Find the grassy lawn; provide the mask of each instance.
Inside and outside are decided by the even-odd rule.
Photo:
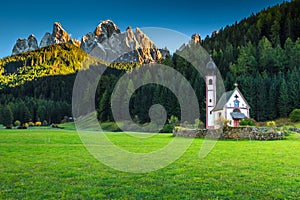
[[[203,139],[195,139],[191,146],[180,159],[163,169],[149,173],[141,174],[134,174],[116,171],[101,163],[88,153],[75,131],[66,129],[52,129],[48,128],[40,129],[34,128],[26,130],[0,130],[0,199],[43,199],[47,198],[56,199],[227,199],[297,199],[300,195],[300,134],[292,134],[287,140],[279,141],[218,141],[215,147],[208,156],[202,160],[198,156]],[[133,151],[147,152],[161,147],[168,143],[172,138],[170,134],[160,134],[148,139],[139,139],[130,137],[122,133],[112,133],[106,133],[114,143],[125,149]]]

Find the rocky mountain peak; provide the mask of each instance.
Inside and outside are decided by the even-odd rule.
[[[69,34],[63,28],[60,22],[55,22],[53,26],[52,34],[48,33],[50,32],[45,33],[45,34],[40,43],[40,47],[43,47],[48,46],[54,44],[65,43],[70,42],[71,38]]]
[[[96,56],[106,61],[113,62],[111,61],[124,62],[130,62],[151,63],[159,61],[163,58],[162,54],[155,44],[151,41],[147,35],[143,33],[141,29],[137,28],[134,31],[129,25],[126,30],[127,31],[121,33],[121,31],[113,21],[109,20],[104,20],[93,31],[88,33],[82,37],[81,42],[75,39],[72,39],[68,33],[59,22],[54,22],[52,33],[46,32],[40,43],[40,48],[54,44],[69,43],[81,48],[86,52]],[[19,39],[14,47],[13,54],[17,54],[23,52],[36,49],[38,48],[37,41],[33,35],[29,35],[28,39]],[[164,50],[164,56],[170,53]]]
[[[54,22],[53,26],[53,30],[57,29],[55,28],[59,29],[63,29],[61,23],[59,22]]]
[[[59,22],[55,22],[53,26],[53,28],[52,37],[55,43],[67,43],[71,38],[69,34],[64,30],[62,26]]]
[[[28,39],[33,39],[34,38],[35,40],[35,36],[36,35],[33,34],[29,35]]]
[[[89,33],[84,36],[81,41],[81,48],[87,52],[104,60],[110,62],[114,61],[119,62],[130,62],[151,63],[156,62],[162,59],[162,55],[153,42],[149,39],[147,35],[142,32],[140,28],[136,28],[134,32],[130,26],[127,27],[126,31],[121,33],[118,27],[110,20],[105,20],[98,25],[93,33]]]
[[[140,28],[136,28],[136,38],[138,42],[141,46],[143,48],[156,48],[155,44],[151,41],[147,35],[142,32]]]
[[[96,35],[99,39],[99,41],[109,38],[114,34],[119,34],[120,32],[119,28],[116,25],[113,21],[109,20],[105,20],[98,25],[94,31],[95,37]]]
[[[201,42],[201,38],[200,34],[196,33],[197,34],[193,34],[191,38],[191,43],[195,44],[199,44]]]
[[[34,50],[38,49],[38,45],[37,40],[33,34],[32,34],[26,39],[21,39],[19,38],[16,42],[16,43],[13,48],[12,53],[13,55],[28,51]]]
[[[126,29],[126,31],[132,31],[132,27],[130,26],[129,25]]]
[[[165,48],[159,49],[159,50],[161,54],[163,59],[164,59],[171,56],[170,52],[167,47],[163,47]]]

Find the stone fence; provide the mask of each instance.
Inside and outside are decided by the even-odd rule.
[[[181,127],[175,127],[173,131],[173,135],[176,136],[182,137],[197,138],[203,138],[207,136],[211,138],[228,139],[241,139],[262,140],[278,140],[285,139],[285,134],[287,133],[276,131],[275,129],[267,127],[225,127],[222,129],[211,130],[205,129],[192,129]]]
[[[289,131],[296,132],[296,133],[300,133],[300,128],[289,128]]]

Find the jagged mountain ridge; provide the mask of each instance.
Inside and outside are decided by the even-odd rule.
[[[65,30],[59,22],[54,22],[52,33],[46,32],[39,45],[37,43],[37,39],[32,35],[27,39],[18,39],[14,46],[12,54],[14,55],[44,47],[54,44],[69,43],[81,48],[86,52],[99,58],[106,61],[129,62],[152,63],[160,61],[163,57],[160,51],[147,35],[145,34],[137,27],[134,32],[131,27],[128,27],[126,31],[122,33],[115,23],[110,20],[105,20],[98,25],[93,32],[88,33],[79,41],[71,38],[70,34]]]
[[[63,29],[61,24],[57,22],[55,22],[53,27],[53,31],[51,35],[48,31],[44,36],[42,40],[41,39],[40,47],[43,47],[48,46],[52,44],[67,43],[71,38],[69,34]]]
[[[13,55],[16,54],[28,51],[30,51],[38,49],[38,45],[37,40],[33,34],[31,35],[26,39],[18,39],[16,43],[13,48],[12,53]]]

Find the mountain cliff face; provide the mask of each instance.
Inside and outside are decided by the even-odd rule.
[[[94,32],[87,33],[86,35],[82,37],[81,44],[81,48],[88,53],[90,53],[94,48],[98,47],[100,48],[105,52],[103,45],[100,43],[102,43],[109,38],[120,33],[120,31],[118,27],[110,20],[105,20],[98,25],[94,31]]]
[[[71,39],[70,35],[63,29],[61,24],[59,22],[55,22],[53,26],[53,30],[51,35],[49,32],[45,33],[45,34],[40,43],[40,48],[48,46],[53,44],[68,43]]]
[[[193,34],[191,38],[191,43],[195,44],[199,44],[201,42],[201,38],[200,34],[196,33],[197,34]]]
[[[12,53],[13,55],[29,51],[38,49],[38,45],[37,40],[34,35],[30,35],[27,39],[18,39],[16,43],[13,48]]]
[[[84,36],[81,41],[81,48],[87,52],[106,61],[113,62],[111,61],[122,62],[130,62],[151,63],[159,61],[162,59],[162,55],[153,42],[137,27],[134,32],[131,27],[128,27],[125,32],[121,33],[118,27],[110,20],[107,20],[102,22],[98,25],[93,33],[89,33]]]
[[[72,44],[84,50],[85,52],[109,62],[129,62],[152,63],[160,61],[163,57],[160,51],[147,35],[145,34],[137,27],[134,32],[129,26],[123,34],[114,22],[110,20],[105,20],[98,25],[93,32],[88,33],[79,41],[71,38],[69,34],[65,31],[60,23],[56,22],[54,24],[52,33],[46,32],[39,45],[39,47],[35,38],[21,39],[18,40],[13,50],[13,54],[17,54],[28,51],[48,46],[53,44],[68,43]]]

